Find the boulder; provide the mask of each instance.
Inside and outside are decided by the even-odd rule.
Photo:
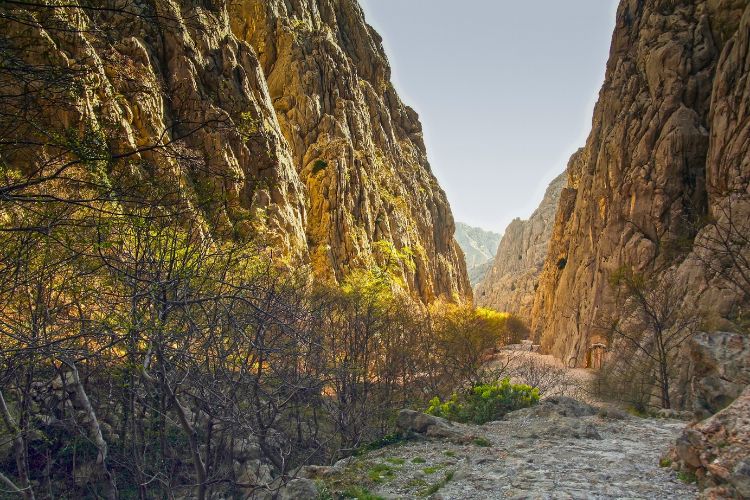
[[[280,489],[276,498],[278,500],[291,500],[318,499],[319,493],[314,481],[302,478],[298,478],[290,481]]]
[[[397,427],[401,433],[408,434],[414,433],[428,437],[450,439],[456,441],[465,442],[470,441],[475,436],[470,436],[461,432],[459,428],[449,421],[442,418],[411,410],[404,409],[400,411],[397,420]]]
[[[695,474],[706,498],[714,498],[721,495],[732,498],[750,498],[750,387],[747,387],[741,395],[730,405],[713,416],[701,422],[689,425],[678,439],[670,454],[672,459],[681,470]]]
[[[517,434],[518,437],[530,439],[549,438],[584,439],[588,439],[601,440],[602,438],[594,424],[588,421],[573,417],[567,417],[556,415],[548,418],[531,419]]]
[[[704,419],[723,409],[736,399],[750,383],[750,336],[731,332],[702,332],[691,338],[688,345],[693,367],[692,383],[693,399],[693,408],[697,418]]]
[[[505,420],[510,419],[534,417],[549,417],[553,416],[574,417],[592,416],[596,414],[598,410],[594,407],[588,404],[566,396],[553,396],[543,400],[538,404],[532,407],[519,410],[509,413],[505,416]]]

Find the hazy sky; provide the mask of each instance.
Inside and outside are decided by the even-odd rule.
[[[528,217],[540,202],[547,184],[565,168],[569,156],[584,143],[590,129],[592,110],[603,79],[615,17],[617,0],[360,0],[369,21],[384,38],[384,45],[392,65],[395,85],[403,100],[421,115],[431,166],[448,195],[456,220],[501,232],[514,217]]]

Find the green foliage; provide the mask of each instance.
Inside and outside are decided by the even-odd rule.
[[[368,490],[364,488],[358,487],[351,487],[344,492],[343,495],[344,498],[352,498],[358,500],[383,500],[383,498],[379,496],[373,494]]]
[[[325,160],[319,159],[314,162],[312,169],[312,175],[316,175],[319,172],[326,169],[328,167],[328,163]]]
[[[263,126],[262,120],[254,116],[252,112],[245,112],[240,115],[237,127],[240,134],[246,137],[256,134],[262,130]]]
[[[442,480],[434,484],[425,490],[421,495],[425,497],[428,497],[434,494],[438,491],[454,478],[454,471],[448,471]]]
[[[420,457],[414,457],[416,458],[412,459],[412,463],[418,464],[422,464],[427,462],[426,461],[424,458]]]
[[[334,497],[327,485],[323,481],[317,480],[319,481],[315,481],[316,486],[318,490],[318,495],[317,500],[334,500]]]
[[[660,459],[659,466],[663,468],[670,467],[672,464],[672,460],[668,457],[664,457]]]
[[[488,440],[484,438],[480,437],[476,437],[472,442],[474,445],[482,447],[491,447],[492,443]]]
[[[369,452],[406,441],[409,438],[397,433],[386,435],[379,439],[361,446],[354,452],[354,455],[359,456],[363,455]]]
[[[680,471],[677,475],[678,479],[679,479],[683,482],[689,484],[693,484],[697,482],[697,478],[695,474],[691,471]]]
[[[443,402],[439,397],[433,398],[426,412],[429,414],[464,423],[470,422],[480,424],[499,419],[507,413],[518,409],[530,407],[539,401],[539,390],[523,384],[511,384],[508,377],[496,384],[481,384],[474,387],[466,394],[460,397],[454,393],[451,398]]]
[[[368,476],[370,480],[376,483],[383,482],[384,480],[392,478],[394,474],[394,469],[390,466],[386,464],[375,464],[368,472]]]

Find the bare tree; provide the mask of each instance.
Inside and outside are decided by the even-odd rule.
[[[699,326],[701,318],[697,312],[685,310],[684,305],[685,292],[679,285],[672,271],[667,271],[656,278],[647,278],[627,268],[621,268],[612,278],[613,285],[617,288],[619,300],[615,314],[604,328],[618,341],[631,348],[636,358],[642,357],[651,362],[653,367],[661,406],[667,409],[671,408],[670,389],[676,353],[685,341],[694,334]]]

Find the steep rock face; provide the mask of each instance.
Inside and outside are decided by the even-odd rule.
[[[79,68],[62,106],[42,103],[46,128],[53,133],[100,131],[110,152],[127,152],[128,161],[112,162],[108,175],[148,191],[157,185],[169,188],[216,237],[260,240],[293,264],[311,262],[318,277],[342,280],[349,272],[388,260],[409,247],[416,265],[401,265],[408,289],[424,301],[468,296],[469,286],[461,252],[453,238],[454,226],[450,207],[428,164],[417,114],[401,102],[390,82],[390,70],[377,34],[367,25],[356,0],[194,2],[171,0],[143,0],[91,9],[6,9],[23,22],[3,18],[3,31],[23,62],[53,69]],[[39,50],[24,51],[28,43]],[[19,165],[25,158],[9,158]]]
[[[605,81],[594,114],[592,131],[583,150],[573,156],[568,168],[568,188],[563,191],[544,268],[533,308],[533,327],[546,350],[569,362],[583,363],[588,346],[602,338],[592,327],[614,308],[608,281],[613,271],[626,264],[644,273],[672,267],[689,292],[686,307],[706,307],[723,317],[744,299],[735,287],[720,283],[695,258],[698,248],[690,254],[691,241],[700,241],[689,221],[715,212],[727,198],[727,187],[747,193],[749,166],[748,114],[749,82],[748,33],[750,10],[747,0],[668,1],[658,0],[623,0],[620,4]]]
[[[496,252],[501,236],[499,234],[479,228],[474,227],[458,222],[456,226],[455,238],[464,253],[471,286],[475,286],[483,279],[487,272],[491,267],[491,262]]]
[[[478,305],[516,314],[529,321],[540,274],[546,257],[556,212],[560,197],[567,181],[566,175],[562,174],[551,182],[540,205],[528,220],[515,219],[507,228],[501,241],[492,268],[475,291],[475,301]]]
[[[440,296],[467,296],[470,289],[461,252],[453,238],[454,223],[446,197],[433,175],[427,161],[421,126],[416,113],[401,102],[390,81],[390,69],[378,34],[366,24],[361,9],[355,0],[242,0],[230,4],[233,32],[254,47],[260,59],[277,116],[290,149],[300,180],[307,186],[307,240],[314,269],[320,274],[331,274],[340,280],[350,270],[368,266],[387,257],[380,256],[373,243],[382,241],[389,242],[399,249],[407,247],[414,253],[414,270],[404,267],[405,278],[411,289],[428,301]]]
[[[180,200],[218,236],[250,238],[262,233],[273,246],[296,259],[303,258],[305,214],[303,190],[274,113],[260,64],[252,49],[232,36],[226,11],[220,8],[192,8],[190,4],[163,0],[89,9],[72,7],[58,10],[43,5],[27,8],[3,7],[3,56],[7,64],[3,70],[4,119],[18,106],[19,119],[4,132],[21,137],[39,137],[46,147],[19,148],[3,161],[28,173],[72,150],[84,161],[86,156],[111,156],[105,173],[108,181],[130,196],[129,190],[168,191],[167,197]],[[38,92],[28,92],[28,78],[38,78]],[[245,121],[263,124],[251,130],[242,126]],[[27,100],[11,99],[15,91]]]

